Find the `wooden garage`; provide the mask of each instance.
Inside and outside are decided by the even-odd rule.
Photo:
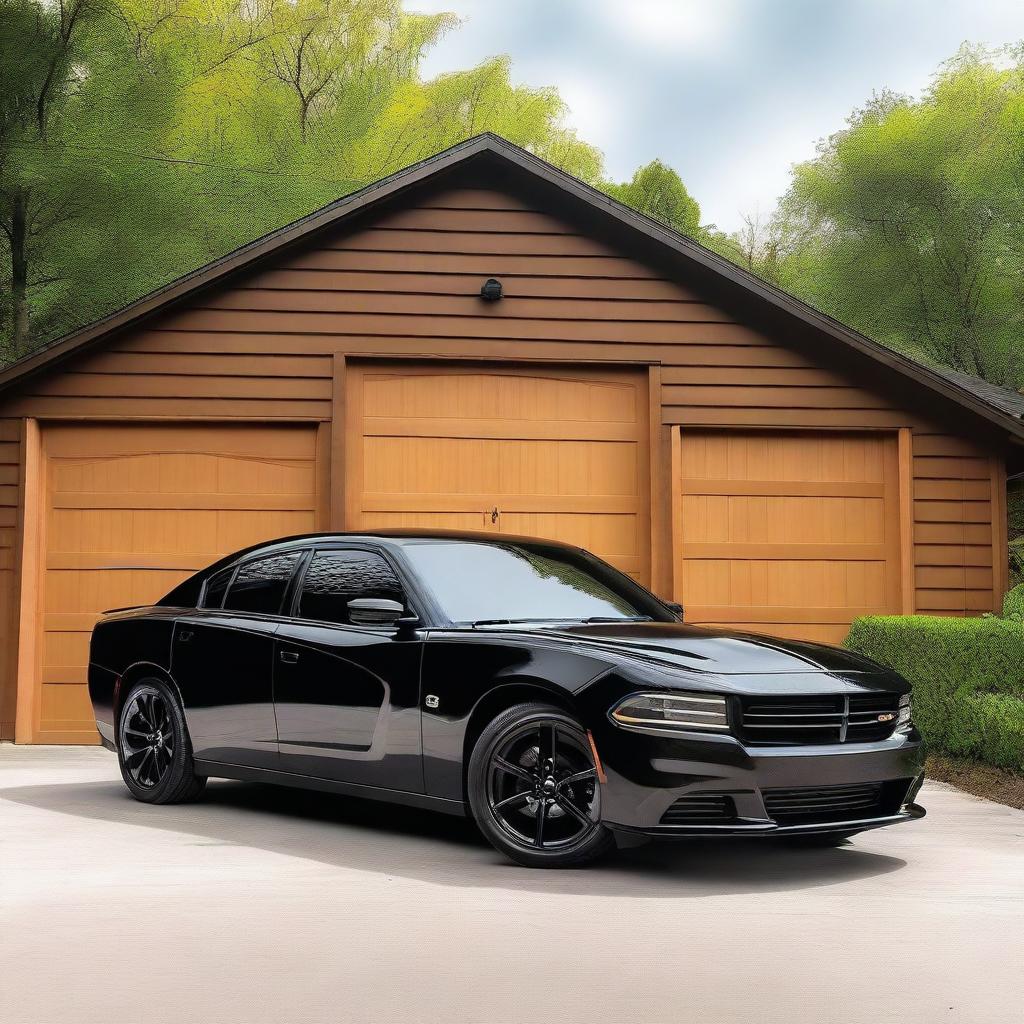
[[[0,373],[0,737],[27,742],[95,742],[84,680],[89,632],[100,610],[154,600],[191,572],[228,551],[268,538],[307,531],[421,525],[543,536],[580,543],[687,608],[687,620],[838,642],[856,616],[870,612],[976,614],[997,607],[1006,582],[1005,478],[1021,462],[1024,402],[920,365],[868,340],[504,141],[483,135],[265,237]],[[489,278],[501,283],[501,298],[486,300],[480,290]]]

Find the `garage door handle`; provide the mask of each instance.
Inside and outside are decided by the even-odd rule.
[[[297,652],[287,651],[281,651],[279,656],[281,661],[288,664],[296,664],[299,660],[299,655]]]
[[[183,630],[179,632],[178,637],[179,641],[183,643],[188,642],[193,638],[194,633],[189,630]]]

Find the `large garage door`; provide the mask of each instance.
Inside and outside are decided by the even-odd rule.
[[[682,594],[688,621],[727,624],[775,635],[840,642],[854,616],[900,611],[898,459],[896,436],[858,433],[694,432],[683,430],[679,455],[681,505],[678,520]]]
[[[100,610],[152,602],[196,570],[228,552],[266,539],[315,529],[315,429],[300,427],[242,426],[148,426],[127,425],[72,425],[47,427],[43,435],[46,475],[45,567],[42,594],[42,637],[34,731],[37,742],[95,742],[96,736],[86,685],[89,634]]]
[[[346,390],[348,406],[348,463],[347,520],[352,528],[402,526],[483,530],[558,539],[585,546],[642,581],[649,579],[647,434],[649,430],[645,378],[640,374],[619,374],[613,371],[500,370],[440,365],[352,369]]]

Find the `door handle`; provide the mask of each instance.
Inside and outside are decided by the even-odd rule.
[[[500,513],[496,505],[490,514],[491,516],[491,523],[494,524],[497,522]]]
[[[296,664],[299,660],[299,655],[297,652],[289,651],[281,651],[279,657],[281,662],[289,664]]]
[[[192,639],[194,635],[193,631],[189,630],[181,630],[178,634],[179,641],[183,643],[188,642]]]

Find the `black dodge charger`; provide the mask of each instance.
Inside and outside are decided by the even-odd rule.
[[[495,848],[529,866],[566,866],[590,861],[615,845],[698,836],[779,836],[830,844],[865,830],[921,817],[922,745],[912,722],[909,683],[889,670],[839,648],[683,625],[680,612],[584,549],[535,539],[432,530],[290,537],[239,552],[194,575],[153,606],[106,613],[92,633],[89,687],[103,744],[117,752],[125,785],[142,802],[169,803],[197,798],[211,776],[315,788],[472,816]]]

